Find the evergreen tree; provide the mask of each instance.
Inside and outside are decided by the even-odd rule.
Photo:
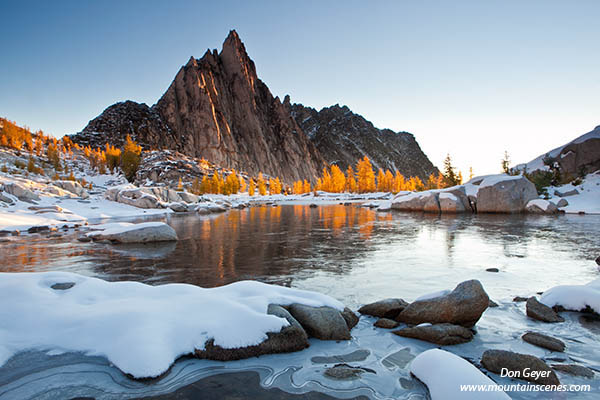
[[[358,191],[358,187],[355,174],[353,169],[351,165],[349,165],[347,170],[346,173],[346,186],[345,190],[348,192],[352,193],[356,193]]]
[[[266,195],[267,190],[266,189],[266,183],[262,173],[259,173],[257,184],[259,193],[262,196]]]
[[[510,160],[507,150],[506,152],[505,150],[503,159],[501,161],[501,165],[502,171],[506,174],[510,174]]]
[[[469,182],[474,176],[472,167],[469,167]]]
[[[444,178],[446,187],[450,187],[458,185],[458,175],[456,174],[454,166],[452,165],[452,161],[450,156],[448,153],[444,161]]]
[[[375,192],[375,175],[372,166],[368,157],[365,155],[363,159],[358,161],[357,165],[358,177],[358,192],[360,193]]]
[[[331,165],[331,191],[335,193],[340,193],[345,190],[346,182],[346,178],[344,174],[341,170],[337,165]]]
[[[141,161],[141,147],[127,135],[126,140],[121,156],[121,168],[127,180],[131,182],[134,180]],[[104,156],[104,163],[100,162],[100,168],[103,168],[103,166],[106,161]]]

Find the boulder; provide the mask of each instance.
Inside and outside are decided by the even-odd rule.
[[[365,305],[359,308],[358,312],[364,315],[368,315],[381,318],[394,318],[403,310],[408,306],[408,303],[402,299],[396,298],[390,298],[382,300],[376,302]]]
[[[412,327],[408,327],[391,332],[399,336],[417,339],[441,345],[454,345],[469,342],[473,337],[473,331],[462,326],[445,323],[440,324],[425,324]]]
[[[347,325],[349,330],[350,330],[357,325],[359,321],[359,317],[352,311],[347,307],[345,307],[341,314],[345,321]]]
[[[195,349],[195,356],[202,359],[206,359],[222,361],[238,360],[268,354],[284,353],[298,351],[302,350],[309,347],[308,336],[300,324],[283,307],[271,304],[268,307],[267,313],[281,318],[285,318],[290,324],[289,326],[282,328],[280,332],[268,332],[266,340],[257,345],[250,346],[239,348],[223,348],[214,344],[213,338],[207,342],[204,349]]]
[[[1,192],[0,193],[0,201],[1,201],[8,204],[12,204],[14,203],[13,199],[5,195]]]
[[[104,231],[100,231],[88,233],[88,237],[90,237],[94,240],[106,240],[115,243],[141,243],[167,241],[174,241],[178,240],[175,230],[167,224],[159,222],[153,222],[149,223],[132,224],[132,226],[121,229],[108,229]]]
[[[348,325],[338,310],[328,307],[313,307],[300,304],[292,304],[289,308],[289,312],[301,325],[310,337],[314,337],[323,340],[349,340],[351,337]]]
[[[509,377],[524,380],[542,385],[560,385],[560,382],[554,371],[545,363],[535,356],[517,353],[501,350],[488,350],[483,353],[481,361],[483,367],[492,372],[499,374],[505,369],[509,372]]]
[[[557,190],[554,191],[554,195],[555,195],[562,198],[565,197],[567,197],[580,194],[578,193],[580,192],[576,189],[572,189],[572,190],[564,192],[561,192]]]
[[[551,308],[539,302],[536,298],[532,296],[527,300],[526,305],[526,313],[528,317],[544,322],[554,323],[559,322],[564,322],[564,318],[559,315]]]
[[[523,176],[517,177],[510,176],[502,177],[495,176],[484,179],[479,186],[477,194],[477,213],[523,213],[528,202],[538,197],[536,189],[533,183]]]
[[[560,208],[565,207],[569,205],[569,203],[566,199],[562,198],[556,203],[556,206]]]
[[[418,300],[408,305],[396,318],[397,321],[416,325],[427,322],[435,324],[442,323],[447,323],[459,325],[470,328],[477,322],[483,313],[488,308],[489,302],[489,297],[478,280],[471,280],[460,283],[451,293],[440,296],[423,300]]]
[[[133,189],[127,189],[119,191],[116,196],[116,201],[121,203],[130,205],[135,207],[147,209],[156,208],[160,208],[160,201],[157,197],[142,190],[138,188]]]
[[[547,200],[541,199],[535,199],[528,202],[526,206],[526,211],[530,213],[541,214],[554,214],[558,213],[558,207],[553,203]]]
[[[379,318],[374,324],[375,327],[386,329],[393,329],[399,326],[400,323],[394,320],[386,318]]]
[[[423,211],[424,206],[429,197],[428,196],[429,192],[417,192],[419,193],[399,194],[393,199],[391,203],[391,208],[401,211]]]
[[[168,207],[175,212],[187,212],[188,210],[186,203],[180,202],[172,202],[174,203],[169,203]]]
[[[547,335],[542,334],[534,332],[527,332],[521,337],[524,341],[533,345],[547,349],[552,351],[563,352],[565,348],[565,344],[560,340]]]
[[[62,181],[58,180],[52,182],[52,185],[69,192],[74,194],[79,197],[84,198],[84,199],[89,197],[88,193],[77,181],[64,180]]]
[[[423,206],[423,210],[424,212],[433,213],[439,213],[440,211],[440,205],[438,197],[438,194],[433,192],[425,192],[426,193],[424,196],[425,198]]]
[[[444,192],[439,194],[439,206],[442,213],[461,213],[467,211],[462,201],[458,197],[451,193]]]
[[[178,194],[182,201],[186,202],[187,203],[197,203],[199,200],[199,196],[196,195],[191,193],[185,192],[178,192]]]
[[[4,191],[9,194],[14,196],[21,201],[32,203],[40,200],[40,197],[32,191],[24,186],[15,182],[4,183]]]
[[[594,378],[595,373],[591,369],[584,366],[577,365],[571,364],[552,364],[551,366],[554,370],[576,376],[581,376],[587,378]]]

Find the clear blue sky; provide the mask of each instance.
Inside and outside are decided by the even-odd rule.
[[[153,105],[191,55],[201,57],[207,48],[219,48],[231,28],[237,30],[256,66],[259,76],[278,97],[290,93],[292,101],[319,108],[337,103],[345,104],[380,127],[412,132],[435,164],[439,166],[448,151],[464,174],[472,165],[476,174],[497,172],[505,149],[514,161],[526,161],[600,125],[600,1],[294,1],[39,1],[0,1],[3,16],[0,25],[0,115],[58,136],[79,131],[108,105],[129,99]]]

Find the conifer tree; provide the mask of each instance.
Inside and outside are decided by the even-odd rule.
[[[458,175],[456,174],[454,166],[452,165],[452,161],[450,156],[448,153],[444,161],[444,174],[445,186],[448,187],[454,186],[458,184]]]
[[[255,185],[256,187],[255,181],[251,178],[248,184],[248,192],[249,196],[254,196],[255,192]]]
[[[341,170],[337,165],[331,165],[331,191],[335,193],[340,193],[344,191],[346,184],[346,179],[344,174]]]
[[[310,183],[306,180],[304,180],[303,185],[303,193],[310,193],[311,191],[311,187]]]
[[[127,135],[126,140],[121,156],[121,168],[127,180],[131,182],[134,180],[141,161],[141,146],[137,145],[137,143],[131,139],[130,135]],[[106,162],[104,159],[104,163]]]
[[[346,172],[346,186],[345,190],[348,192],[352,193],[356,193],[358,190],[355,173],[351,165],[349,165]]]
[[[404,176],[398,171],[396,171],[393,184],[393,192],[396,193],[401,192],[399,191],[407,190],[406,188],[406,184]]]
[[[358,193],[375,192],[375,175],[372,166],[368,157],[364,156],[363,160],[359,160],[357,164],[358,178]]]
[[[266,195],[267,190],[266,189],[266,183],[262,173],[259,173],[258,179],[257,183],[258,189],[259,194],[262,196]]]
[[[507,151],[505,151],[504,154],[504,156],[501,162],[502,171],[506,174],[510,174],[510,159]]]

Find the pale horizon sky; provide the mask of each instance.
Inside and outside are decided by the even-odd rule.
[[[77,132],[111,104],[128,99],[153,105],[162,95],[181,66],[192,56],[200,58],[207,49],[220,48],[230,29],[237,30],[262,79],[276,96],[290,95],[292,100],[318,109],[338,103],[365,117],[377,127],[412,132],[431,161],[440,168],[447,152],[466,178],[471,165],[475,174],[499,173],[502,156],[507,150],[514,164],[528,161],[600,125],[600,23],[600,2],[596,1],[386,1],[305,2],[241,1],[206,2],[196,1],[105,1],[95,2],[64,1],[50,2],[8,2],[3,5],[4,18],[0,28],[0,42],[5,56],[0,64],[0,116],[58,136]]]

